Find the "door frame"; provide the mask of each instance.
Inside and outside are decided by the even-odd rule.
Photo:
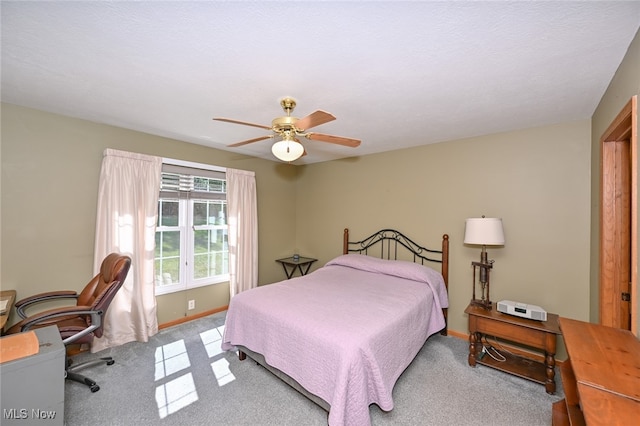
[[[637,244],[638,240],[637,227],[637,196],[638,192],[637,177],[638,168],[637,133],[637,94],[626,104],[609,126],[600,139],[601,159],[600,188],[600,239],[599,320],[601,324],[619,328],[627,328],[637,335],[637,275],[638,269]],[[622,303],[622,292],[627,288],[620,284],[623,279],[628,270],[630,299],[628,307]],[[629,325],[622,316],[629,312]]]

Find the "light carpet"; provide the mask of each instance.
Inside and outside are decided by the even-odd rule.
[[[79,383],[67,381],[65,395],[65,423],[70,426],[83,425],[327,425],[327,413],[322,409],[250,359],[239,361],[235,353],[220,351],[220,342],[226,316],[223,312],[160,331],[147,343],[134,342],[93,354],[80,354],[74,358],[74,362],[106,355],[114,356],[116,363],[111,366],[94,366],[81,372],[97,381],[102,389],[95,393]],[[430,337],[415,359],[399,379],[393,391],[394,409],[386,413],[374,405],[370,406],[372,425],[550,425],[552,403],[563,398],[562,385],[557,374],[558,392],[554,395],[545,394],[544,386],[482,366],[472,368],[467,365],[468,343],[458,338],[435,335]]]

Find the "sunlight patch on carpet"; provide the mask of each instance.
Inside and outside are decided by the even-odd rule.
[[[198,400],[198,396],[192,374],[188,373],[155,388],[156,390],[156,400],[158,408],[159,417],[162,419],[166,417],[170,414],[174,413]]]
[[[183,339],[156,348],[155,355],[155,380],[157,381],[185,369],[190,367],[191,365],[184,340]]]
[[[209,357],[210,358],[223,353],[221,347],[222,339],[222,335],[224,331],[224,326],[220,326],[222,327],[213,328],[200,333],[200,337]]]
[[[231,372],[229,368],[229,362],[224,358],[214,361],[211,365],[214,374],[220,387],[225,385],[235,380],[235,376]]]

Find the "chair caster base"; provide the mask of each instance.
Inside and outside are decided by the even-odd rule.
[[[69,357],[67,360],[67,367],[65,371],[65,379],[77,382],[88,386],[91,392],[94,393],[100,390],[100,386],[93,380],[83,375],[76,373],[75,371],[89,366],[104,363],[107,365],[112,365],[116,362],[113,358],[109,357],[101,357],[103,358],[96,359],[86,362],[72,366],[72,361]]]

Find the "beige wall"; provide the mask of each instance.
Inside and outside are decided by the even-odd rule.
[[[295,228],[289,224],[295,223],[295,167],[271,161],[258,159],[178,141],[2,103],[1,125],[2,153],[1,203],[2,207],[1,284],[3,289],[17,289],[19,298],[40,292],[61,289],[81,290],[93,274],[92,266],[98,180],[104,148],[112,148],[222,166],[255,171],[257,182],[259,218],[259,283],[269,283],[282,279],[284,273],[273,259],[291,253],[295,243]],[[226,305],[228,301],[228,283],[202,289],[159,297],[159,322],[163,323],[185,316]],[[186,311],[188,299],[196,299],[196,311]]]
[[[463,312],[472,296],[472,261],[479,260],[480,248],[462,244],[465,218],[483,216],[503,218],[507,242],[503,248],[488,248],[489,257],[496,261],[491,277],[491,300],[513,299],[539,305],[551,312],[586,321],[589,317],[590,121],[577,122],[456,141],[368,156],[305,166],[301,170],[298,183],[296,244],[304,254],[318,257],[320,265],[341,252],[342,230],[348,226],[353,237],[364,237],[383,227],[396,228],[419,242],[439,246],[443,232],[450,235],[450,328],[461,333],[467,333],[467,318]]]
[[[599,233],[600,155],[600,138],[613,120],[632,96],[640,94],[640,33],[638,31],[624,58],[592,117],[592,175],[591,192],[592,196],[591,211],[591,237],[594,242],[591,248],[591,276],[590,321],[599,322],[599,246],[597,242]],[[640,291],[637,291],[635,303],[638,308],[637,312],[640,312]],[[640,315],[636,319],[638,334],[640,338]],[[636,269],[640,265],[640,259],[634,259]],[[636,241],[640,235],[635,235]],[[640,216],[637,221],[640,223]]]
[[[450,329],[464,334],[468,329],[463,311],[471,297],[471,263],[479,257],[479,248],[462,245],[465,218],[483,215],[503,217],[507,241],[505,247],[489,249],[489,257],[497,262],[492,273],[491,298],[528,301],[560,315],[583,320],[594,320],[594,295],[597,291],[597,204],[599,163],[597,143],[600,134],[631,95],[639,93],[639,42],[637,37],[594,115],[594,119],[468,139],[361,157],[297,167],[253,158],[173,140],[2,103],[1,154],[1,213],[0,282],[3,288],[17,288],[19,297],[59,288],[80,289],[92,273],[92,266],[97,182],[104,148],[112,148],[255,171],[257,177],[259,221],[259,280],[262,285],[283,279],[283,272],[274,259],[290,254],[296,247],[301,254],[319,257],[314,269],[340,253],[343,227],[350,227],[353,237],[365,236],[382,227],[396,227],[418,241],[438,245],[443,232],[451,237],[450,292],[451,296]],[[160,323],[225,305],[228,300],[228,288],[224,285],[159,297]],[[196,311],[186,311],[186,300],[196,299]]]
[[[549,311],[580,319],[588,319],[590,123],[585,121],[438,144],[416,148],[295,168],[275,162],[253,159],[190,144],[4,104],[2,113],[2,264],[2,288],[17,288],[20,297],[62,287],[80,289],[91,273],[97,184],[103,149],[108,147],[257,171],[260,242],[260,283],[268,283],[282,279],[282,270],[273,260],[298,248],[301,253],[319,257],[316,268],[340,253],[343,227],[350,227],[353,236],[364,236],[382,227],[397,227],[418,241],[439,244],[443,232],[451,237],[451,292],[450,329],[466,334],[466,318],[463,311],[471,297],[471,262],[479,257],[479,248],[463,246],[464,218],[482,215],[503,217],[507,241],[504,248],[489,249],[490,257],[497,262],[492,275],[492,300],[517,299],[542,306]],[[228,299],[226,289],[218,286],[158,298],[161,323],[224,305]],[[196,311],[186,311],[186,300],[196,299]],[[71,186],[69,191],[57,190],[65,185]]]

